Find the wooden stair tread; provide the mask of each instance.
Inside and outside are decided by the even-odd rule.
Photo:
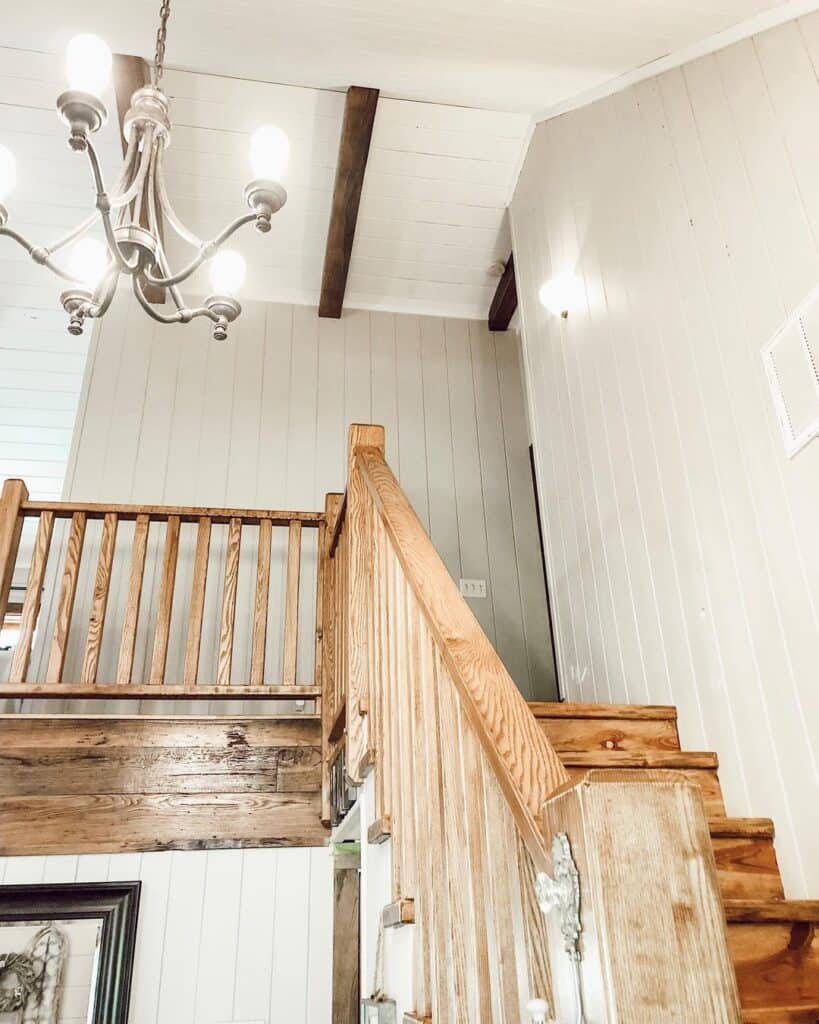
[[[18,699],[22,697],[43,698],[111,699],[182,700],[246,699],[259,700],[313,700],[321,696],[321,690],[311,685],[264,685],[260,686],[240,685],[218,685],[148,684],[142,683],[120,684],[96,684],[92,686],[69,683],[28,683],[18,684],[2,683],[0,687],[0,698]]]
[[[694,769],[716,770],[718,766],[718,756],[711,752],[664,751],[568,751],[557,753],[564,765],[568,767],[609,768],[613,769],[630,768]]]
[[[819,924],[819,900],[731,900],[723,901],[726,917],[730,924],[801,923]]]
[[[774,824],[771,819],[763,818],[727,818],[709,818],[709,827],[712,838],[754,838],[773,839],[775,834]]]
[[[743,1024],[815,1024],[819,1019],[819,1003],[812,1006],[788,1005],[754,1009],[743,1011]]]
[[[603,719],[619,718],[625,720],[677,720],[677,709],[673,706],[657,706],[554,702],[529,702],[528,706],[536,718],[548,718],[561,719],[570,718]]]

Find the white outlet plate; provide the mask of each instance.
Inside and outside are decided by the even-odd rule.
[[[486,581],[481,579],[460,579],[460,592],[465,598],[478,599],[485,599],[487,596],[487,588]]]

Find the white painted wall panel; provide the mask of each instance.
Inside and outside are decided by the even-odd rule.
[[[248,303],[227,344],[211,342],[206,327],[154,328],[120,295],[93,340],[65,492],[68,499],[314,510],[323,509],[325,492],[343,490],[346,476],[346,432],[350,421],[385,423],[388,457],[453,577],[486,578],[489,597],[471,602],[477,616],[527,698],[554,697],[554,669],[530,474],[517,333],[494,336],[478,322],[352,311],[340,321],[319,320],[315,308]],[[98,679],[114,678],[126,588],[132,526],[121,524]],[[257,532],[249,529],[242,542],[233,679],[248,679]],[[214,527],[199,679],[214,679],[226,527]],[[88,527],[65,679],[79,677],[91,597],[100,523]],[[167,680],[181,680],[195,527],[183,527]],[[140,679],[150,661],[164,530],[152,528],[133,678]],[[302,560],[299,671],[301,681],[312,682],[316,533],[305,530]],[[269,681],[280,679],[286,543],[285,530],[275,531],[269,628]],[[55,589],[49,583],[33,664],[46,653]],[[56,527],[49,572],[57,570],[63,546]],[[161,712],[162,704],[146,701],[143,711]]]
[[[779,855],[788,891],[797,896],[819,892],[819,837],[817,833],[819,709],[814,669],[819,655],[819,550],[814,516],[819,498],[819,445],[811,444],[791,462],[786,458],[760,355],[763,346],[819,278],[819,193],[815,181],[819,108],[819,15],[809,15],[537,127],[512,207],[531,416],[537,453],[561,674],[570,699],[676,703],[685,747],[718,750],[729,813],[771,816],[777,821]],[[540,283],[567,271],[580,277],[586,297],[566,322],[549,314],[536,300]]]
[[[68,856],[0,858],[0,884],[122,880],[142,880],[130,1017],[130,1024],[224,1024],[236,1020],[262,1021],[266,1024],[331,1024],[331,956],[332,870],[329,848],[307,848]]]

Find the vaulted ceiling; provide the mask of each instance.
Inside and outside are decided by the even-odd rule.
[[[177,68],[337,90],[353,83],[377,87],[390,96],[499,110],[537,112],[602,82],[782,4],[771,0],[174,0],[167,60]],[[62,5],[52,0],[25,0],[3,18],[3,45],[58,52],[79,27],[102,33],[114,50],[151,57],[158,0],[76,0]]]

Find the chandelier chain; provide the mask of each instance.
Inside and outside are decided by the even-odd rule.
[[[160,7],[160,22],[156,39],[156,47],[153,74],[153,82],[154,86],[158,87],[164,71],[164,65],[167,31],[167,24],[170,14],[170,0],[162,0]]]

